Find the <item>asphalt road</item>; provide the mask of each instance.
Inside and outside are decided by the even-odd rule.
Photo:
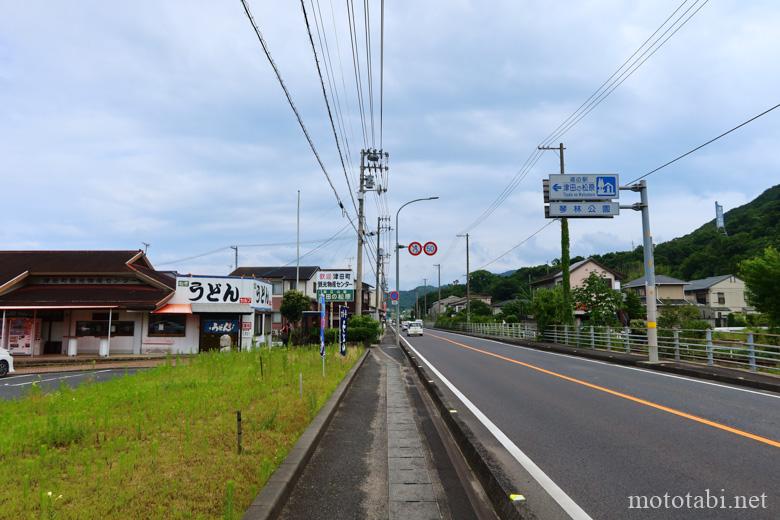
[[[503,445],[512,456],[506,459],[525,468],[570,516],[577,518],[780,518],[780,395],[750,390],[546,352],[440,331],[427,331],[424,337],[403,338],[449,382],[451,396],[470,401],[473,407],[468,420],[481,422],[477,426]],[[647,509],[630,508],[630,496],[647,496]],[[735,502],[735,496],[746,496],[744,504]],[[750,505],[756,508],[734,509],[734,505]],[[643,497],[633,501],[641,506]]]
[[[0,379],[0,399],[15,399],[25,396],[33,383],[37,381],[40,387],[45,393],[58,389],[62,383],[72,387],[75,387],[86,382],[102,382],[128,374],[132,374],[141,369],[135,368],[118,368],[112,369],[35,374],[19,375],[13,375]]]

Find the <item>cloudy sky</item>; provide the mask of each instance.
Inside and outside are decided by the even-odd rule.
[[[296,190],[301,190],[302,253],[342,231],[335,240],[309,254],[301,263],[335,267],[354,263],[355,241],[290,109],[239,1],[27,2],[0,1],[0,171],[2,203],[0,246],[5,249],[135,249],[151,242],[150,257],[158,267],[213,274],[228,273],[233,260],[232,244],[240,244],[240,265],[294,263],[296,247],[287,245],[295,239]],[[436,194],[442,199],[408,207],[401,216],[401,242],[435,240],[441,247],[436,258],[401,256],[403,288],[435,279],[434,263],[442,261],[442,282],[464,278],[465,244],[457,238],[511,181],[535,146],[596,90],[679,5],[681,0],[501,1],[386,1],[383,143],[391,158],[386,202],[367,196],[367,222],[374,228],[379,207],[394,210],[406,200]],[[564,136],[567,172],[616,172],[628,181],[779,102],[780,5],[775,1],[712,0],[610,96]],[[780,109],[649,178],[652,224],[656,242],[683,235],[713,218],[715,199],[729,209],[747,202],[780,180]],[[249,5],[344,203],[352,207],[327,116],[299,2],[253,0]],[[472,268],[483,266],[544,225],[541,178],[558,170],[558,156],[547,151],[497,211],[471,231]],[[343,117],[354,165],[362,142],[345,4],[340,0],[319,0]],[[628,248],[642,241],[639,214],[626,212],[614,220],[572,222],[572,255],[582,255]],[[549,261],[560,254],[557,223],[488,267],[494,272]],[[378,0],[370,1],[375,87],[378,92]],[[356,5],[359,31],[363,31],[361,5]],[[624,192],[624,202],[633,202],[637,195]]]

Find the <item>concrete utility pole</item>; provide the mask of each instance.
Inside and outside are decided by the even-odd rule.
[[[295,288],[297,291],[299,283],[300,277],[299,271],[300,273],[300,190],[297,190],[297,215],[296,238],[296,273]]]
[[[434,264],[435,267],[437,267],[437,275],[438,283],[437,281],[438,291],[437,310],[436,317],[438,318],[441,308],[441,264]]]
[[[570,289],[570,252],[569,247],[570,241],[569,236],[568,219],[564,217],[560,218],[561,226],[561,258],[562,280],[563,303],[566,310],[565,318],[567,323],[573,322]],[[565,148],[563,143],[559,143],[558,147],[539,146],[538,150],[555,150],[559,152],[560,166],[560,174],[564,176],[565,172],[564,153]]]
[[[427,287],[427,278],[424,278],[424,296],[423,315],[427,317],[427,293],[428,295]]]
[[[466,233],[462,235],[456,235],[459,237],[466,237],[466,303],[466,311],[467,323],[471,322],[470,321],[470,260],[469,233]]]
[[[375,298],[375,318],[378,322],[380,319],[380,312],[379,308],[380,304],[380,296],[381,288],[380,284],[381,264],[383,251],[380,246],[381,231],[382,223],[382,217],[377,217],[376,246],[376,275]]]
[[[365,185],[365,162],[366,150],[361,150],[360,170],[359,175],[358,206],[358,226],[356,271],[355,288],[355,312],[358,316],[362,315],[362,295],[363,265],[364,219],[363,213],[364,211]]]
[[[151,244],[146,242],[142,242],[142,243],[144,246],[144,254],[146,255],[148,251],[148,249]]]

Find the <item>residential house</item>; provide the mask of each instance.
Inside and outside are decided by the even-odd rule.
[[[594,272],[603,278],[607,279],[614,290],[620,290],[620,282],[623,278],[623,275],[605,266],[592,258],[588,258],[571,264],[569,268],[571,288],[580,287],[590,274]],[[545,288],[549,289],[561,284],[563,279],[562,269],[537,279],[530,284],[533,289]]]
[[[664,305],[684,305],[688,303],[685,297],[685,287],[689,282],[664,275],[656,275],[655,286],[656,284],[656,298],[659,304]],[[624,285],[625,289],[636,293],[644,303],[646,297],[646,287],[645,276],[631,281]]]
[[[434,301],[431,306],[430,313],[432,318],[435,319],[447,310],[452,303],[461,299],[457,296],[451,295],[440,300]]]
[[[691,303],[700,307],[702,311],[702,317],[712,322],[713,326],[726,326],[728,315],[735,312],[745,313],[754,312],[753,308],[747,303],[745,295],[745,285],[744,281],[732,274],[727,274],[695,280],[691,280],[684,290],[686,299]]]
[[[447,308],[451,310],[456,313],[466,309],[467,299],[464,295],[464,297],[460,297],[450,302]],[[481,301],[490,307],[492,300],[491,296],[487,295],[474,294],[470,295],[470,301]]]

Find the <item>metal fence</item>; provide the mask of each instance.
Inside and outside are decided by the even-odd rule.
[[[693,329],[658,329],[658,347],[660,359],[750,370],[754,372],[780,373],[780,335],[761,332],[729,332]],[[452,329],[500,338],[513,338],[548,342],[575,347],[635,354],[647,357],[647,328],[628,327],[620,328],[600,326],[590,326],[558,325],[550,327],[541,334],[533,327],[525,324],[481,323],[455,324]]]

